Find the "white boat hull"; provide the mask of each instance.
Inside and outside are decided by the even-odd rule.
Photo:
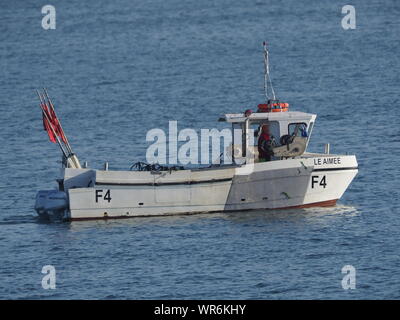
[[[189,214],[205,212],[239,211],[257,209],[273,209],[316,206],[332,206],[343,195],[358,171],[355,156],[320,155],[309,154],[299,158],[259,163],[240,167],[218,167],[206,169],[154,172],[120,171],[105,171],[86,169],[65,169],[64,180],[64,187],[68,195],[67,218],[71,220],[111,218],[124,218],[142,216]]]

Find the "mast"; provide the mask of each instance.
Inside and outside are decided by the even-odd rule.
[[[275,92],[273,87],[271,78],[269,72],[269,53],[267,48],[267,44],[264,40],[263,44],[264,52],[264,93],[266,101],[267,103],[269,99],[270,101],[270,97],[268,93],[268,82],[271,89],[272,97],[273,100],[276,100],[276,97]]]

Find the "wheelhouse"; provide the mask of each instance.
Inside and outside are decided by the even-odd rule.
[[[286,112],[259,112],[248,114],[226,114],[218,120],[232,124],[233,141],[232,154],[232,159],[237,163],[243,163],[248,162],[252,157],[256,163],[258,158],[257,144],[261,126],[265,124],[269,125],[271,135],[277,143],[273,160],[278,160],[300,155],[305,152],[309,142],[316,117],[315,114],[293,111]],[[292,152],[288,152],[290,146],[294,140],[302,145]]]

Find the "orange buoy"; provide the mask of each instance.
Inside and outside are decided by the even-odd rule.
[[[259,104],[258,107],[258,111],[261,112],[285,112],[289,111],[289,104],[287,103],[278,103],[274,102],[274,103],[271,102],[267,104]]]

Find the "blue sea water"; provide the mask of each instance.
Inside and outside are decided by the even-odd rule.
[[[144,1],[118,0],[110,2],[88,1],[21,1],[1,0],[0,8],[0,299],[355,299],[400,299],[399,164],[400,3],[396,1],[351,1],[356,10],[356,30],[344,30],[341,25],[343,1],[200,1],[156,0]],[[221,114],[253,108],[263,100],[263,66],[261,42],[267,40],[270,46],[271,71],[277,95],[294,109],[318,114],[309,150],[322,153],[325,142],[331,142],[331,152],[357,154],[360,172],[336,207],[295,210],[224,213],[171,217],[139,218],[121,221],[101,221],[62,223],[46,223],[37,219],[33,207],[37,190],[54,188],[60,165],[60,152],[54,144],[49,143],[42,126],[35,88],[47,87],[55,103],[65,131],[78,157],[96,169],[109,160],[111,169],[128,169],[133,162],[145,159],[147,131],[154,127],[167,128],[169,120],[177,120],[179,128],[223,128],[216,121]],[[43,30],[41,8],[48,2],[56,7],[56,30]],[[43,265],[53,265],[56,269],[56,289],[45,290],[41,286]],[[356,268],[356,290],[344,290],[341,284],[345,264]]]

